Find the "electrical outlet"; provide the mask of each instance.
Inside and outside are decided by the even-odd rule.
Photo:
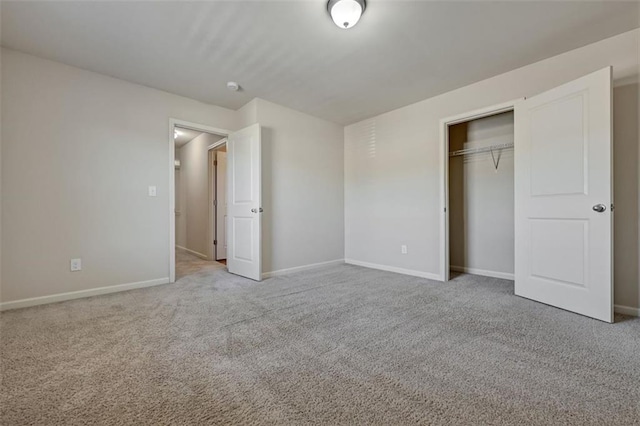
[[[156,197],[157,195],[157,190],[156,186],[149,186],[148,189],[148,195],[151,197]]]
[[[82,267],[81,258],[70,259],[70,269],[72,272],[81,271],[82,269]]]
[[[407,246],[408,245],[401,245],[401,254],[406,254],[408,253]]]

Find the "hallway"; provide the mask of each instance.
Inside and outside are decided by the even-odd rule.
[[[176,282],[178,282],[185,277],[202,272],[212,271],[220,269],[226,269],[225,264],[215,261],[205,260],[187,252],[185,250],[176,248]]]

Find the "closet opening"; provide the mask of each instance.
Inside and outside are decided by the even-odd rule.
[[[514,156],[514,115],[512,106],[444,122],[444,189],[445,193],[444,220],[445,241],[444,248],[443,281],[460,274],[469,274],[513,280],[515,267]]]

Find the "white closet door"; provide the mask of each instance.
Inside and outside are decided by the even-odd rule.
[[[227,250],[227,267],[229,272],[259,281],[261,280],[261,145],[261,131],[259,123],[248,127],[228,135],[227,150],[228,185],[227,193],[228,217]]]
[[[611,68],[609,67],[518,103],[515,109],[515,294],[527,298],[608,322],[613,322],[612,235],[612,109]]]

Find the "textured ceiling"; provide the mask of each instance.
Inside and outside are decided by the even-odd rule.
[[[638,27],[638,2],[549,1],[529,2],[453,2],[368,0],[367,9],[358,25],[350,30],[338,29],[327,15],[325,0],[301,1],[218,2],[1,2],[2,45],[11,48],[235,110],[255,96],[339,123],[350,123],[421,100]],[[244,90],[233,93],[224,86],[228,80],[238,81]]]

